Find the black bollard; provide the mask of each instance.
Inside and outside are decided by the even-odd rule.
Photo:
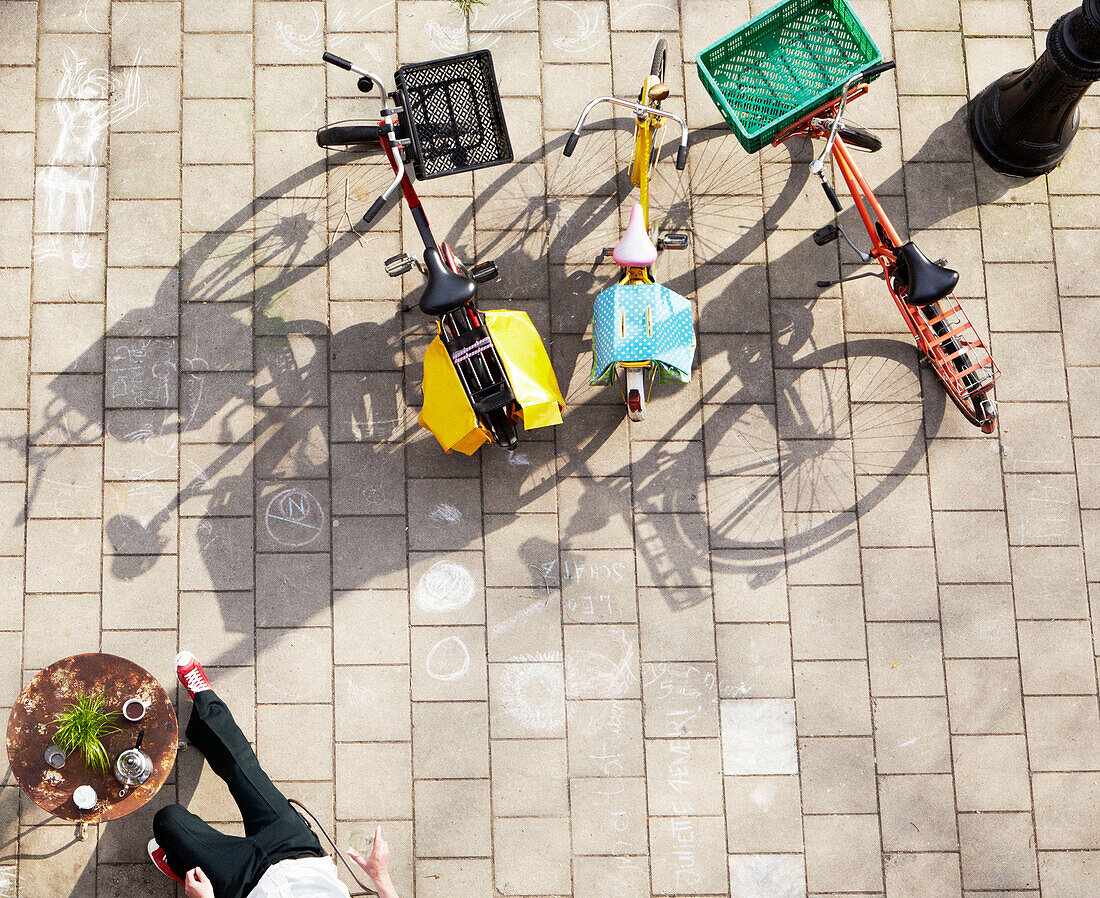
[[[1048,33],[1046,50],[1030,68],[1010,72],[988,86],[971,105],[969,122],[971,138],[980,153],[992,168],[1002,173],[1024,177],[1034,177],[1052,171],[1065,156],[1076,133],[1079,121],[1078,104],[1092,83],[1100,81],[1100,0],[1083,0],[1081,8],[1065,14],[1055,22]]]

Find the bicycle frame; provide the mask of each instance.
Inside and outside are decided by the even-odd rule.
[[[968,416],[972,414],[963,406],[989,392],[1000,372],[953,293],[948,294],[924,310],[905,302],[905,287],[898,282],[899,265],[896,250],[904,243],[858,167],[848,146],[837,131],[845,105],[870,90],[866,82],[844,91],[840,97],[815,110],[777,135],[772,144],[777,146],[796,136],[827,139],[825,149],[844,181],[857,212],[871,241],[869,256],[880,264],[887,288],[914,339],[924,355],[935,368],[953,401]],[[980,422],[984,432],[992,432],[993,422]]]

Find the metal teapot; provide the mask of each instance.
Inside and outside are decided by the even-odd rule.
[[[123,751],[119,756],[115,765],[115,777],[124,786],[130,788],[143,784],[151,776],[153,769],[152,761],[149,755],[136,747]]]

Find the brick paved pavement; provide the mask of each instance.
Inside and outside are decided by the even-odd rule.
[[[1100,581],[1100,432],[1094,264],[1100,252],[1100,100],[1088,98],[1073,153],[1049,178],[1009,183],[975,161],[965,133],[965,100],[1003,70],[1029,62],[1069,0],[857,0],[856,8],[898,73],[882,78],[852,116],[881,133],[885,148],[862,164],[897,222],[962,272],[961,297],[1002,367],[999,434],[981,438],[918,370],[908,337],[878,288],[866,280],[821,292],[811,285],[853,259],[809,239],[828,209],[785,150],[745,156],[696,80],[692,55],[748,18],[745,0],[491,0],[464,25],[444,0],[1,1],[0,330],[0,706],[39,668],[72,652],[102,649],[142,662],[172,689],[176,649],[196,650],[277,781],[356,845],[382,820],[403,896],[881,895],[1076,898],[1096,894],[1100,843],[1095,581]],[[572,407],[562,427],[529,435],[514,456],[445,457],[415,422],[428,321],[403,307],[421,283],[382,277],[380,259],[418,245],[409,217],[392,210],[361,237],[348,231],[388,176],[379,159],[325,160],[312,129],[368,111],[348,76],[318,64],[322,46],[377,68],[491,46],[518,164],[424,184],[434,225],[467,257],[497,258],[503,275],[483,292],[529,312],[547,339]],[[685,175],[663,160],[653,198],[668,221],[693,232],[692,250],[661,259],[659,276],[698,304],[701,365],[691,386],[658,389],[647,423],[627,425],[615,392],[586,386],[590,299],[614,274],[590,259],[617,236],[629,131],[594,132],[569,161],[559,151],[587,97],[636,91],[657,34],[669,39],[671,107],[686,111],[695,146]],[[143,854],[153,808],[176,799],[234,831],[235,808],[193,751],[182,754],[177,774],[149,809],[72,844],[72,830],[23,801],[5,766],[0,794],[0,896],[168,895]]]

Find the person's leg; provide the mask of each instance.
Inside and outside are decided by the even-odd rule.
[[[324,853],[316,837],[304,819],[296,812],[262,769],[246,738],[235,722],[228,708],[214,693],[202,668],[192,653],[183,651],[177,659],[177,674],[195,704],[186,731],[187,738],[205,756],[211,767],[227,784],[241,812],[247,836],[254,839],[264,852],[268,863],[295,857],[320,856]]]
[[[163,850],[170,867],[181,879],[185,879],[187,872],[195,867],[201,867],[211,881],[217,898],[245,898],[269,864],[263,850],[252,838],[231,836],[216,830],[178,804],[173,804],[160,809],[154,817],[153,826],[155,840]]]
[[[289,813],[294,813],[287,800],[262,769],[247,739],[234,720],[228,708],[211,689],[195,694],[192,713],[186,729],[186,737],[204,756],[216,774],[225,781],[242,814],[246,835],[251,836],[261,829],[274,823]]]

